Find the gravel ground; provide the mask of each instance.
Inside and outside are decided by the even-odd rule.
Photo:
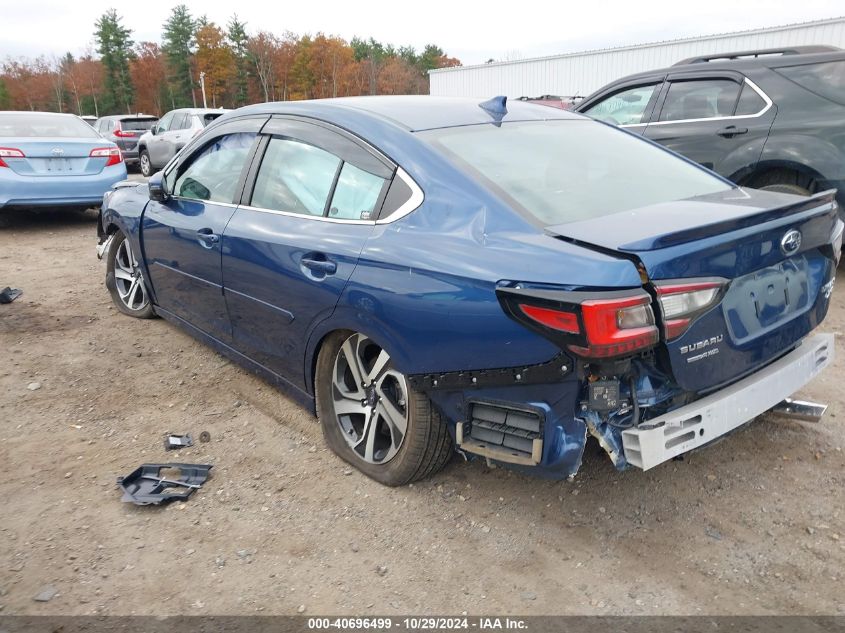
[[[95,215],[15,214],[0,221],[0,284],[21,287],[25,295],[0,310],[0,614],[411,614],[845,614],[845,452],[845,393],[840,385],[845,352],[838,342],[839,359],[802,394],[831,405],[821,425],[761,418],[710,449],[648,471],[617,473],[600,449],[589,445],[582,470],[573,483],[540,481],[456,458],[434,479],[399,489],[384,488],[349,468],[325,448],[315,418],[283,395],[162,320],[137,321],[117,313],[103,285],[104,265],[95,259]],[[212,479],[185,504],[142,508],[122,503],[114,480],[143,462],[175,460],[214,464]],[[209,431],[213,441],[174,453],[163,451],[164,434]],[[841,332],[845,315],[845,289],[840,281],[824,331]]]

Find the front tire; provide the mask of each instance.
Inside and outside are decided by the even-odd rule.
[[[106,263],[107,267],[106,284],[115,305],[122,313],[138,318],[153,318],[155,315],[150,296],[140,265],[135,256],[130,243],[123,232],[118,231],[114,236],[107,255]]]
[[[428,477],[443,468],[453,454],[453,442],[445,423],[425,395],[412,390],[405,376],[394,367],[388,353],[372,339],[361,333],[336,332],[325,341],[318,356],[315,379],[317,412],[326,442],[335,453],[370,477],[388,486],[399,486]]]
[[[145,177],[150,177],[153,173],[153,168],[147,150],[142,150],[139,155],[139,166],[141,174]]]

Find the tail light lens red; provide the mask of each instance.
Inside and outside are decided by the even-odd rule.
[[[122,130],[119,124],[118,125],[113,132],[114,136],[123,138],[130,137],[134,137],[136,132]]]
[[[651,347],[659,341],[659,335],[651,305],[651,297],[643,292],[629,298],[588,300],[582,303],[582,316],[588,345],[584,347],[573,345],[568,346],[574,353],[591,358],[604,358],[621,356]]]
[[[0,167],[8,168],[10,166],[2,159],[7,158],[25,158],[24,154],[21,150],[14,148],[0,147]]]
[[[641,290],[601,292],[536,291],[501,287],[497,292],[500,303],[507,314],[522,324],[582,357],[597,359],[628,355],[655,345],[659,339],[659,332],[655,324],[650,295]]]
[[[98,148],[91,150],[90,157],[97,158],[105,157],[108,159],[104,167],[106,167],[118,164],[123,160],[120,150],[116,147],[106,147],[104,148]]]
[[[655,284],[663,321],[664,332],[667,340],[671,340],[678,337],[686,331],[694,320],[715,305],[721,300],[727,281],[723,279],[710,279],[706,280],[691,280],[680,282],[667,282]]]

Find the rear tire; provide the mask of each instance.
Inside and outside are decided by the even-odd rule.
[[[141,174],[145,177],[150,177],[153,172],[153,168],[149,156],[148,152],[146,150],[142,150],[139,155],[139,166]]]
[[[123,232],[119,231],[113,237],[106,258],[107,271],[106,276],[106,284],[115,305],[120,312],[133,317],[146,319],[155,317],[150,295],[138,261],[132,250],[131,245]]]
[[[411,389],[405,376],[395,369],[387,352],[374,341],[363,334],[345,331],[332,334],[323,344],[317,360],[315,383],[317,413],[326,442],[336,454],[371,478],[389,486],[401,486],[430,476],[444,467],[454,452],[452,438],[444,421],[425,395]]]

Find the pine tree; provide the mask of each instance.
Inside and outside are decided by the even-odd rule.
[[[246,32],[246,24],[240,21],[235,13],[227,26],[227,40],[234,56],[235,70],[233,93],[235,107],[245,105],[248,101],[249,60],[247,46],[249,39]]]
[[[132,30],[121,25],[121,19],[117,14],[116,10],[110,9],[99,18],[95,24],[96,28],[95,35],[98,50],[104,70],[104,99],[103,110],[107,112],[115,112],[120,110],[131,111],[131,106],[134,99],[134,91],[129,72],[129,60],[133,55],[132,50],[133,42],[130,37]]]
[[[190,14],[188,9],[183,3],[174,7],[170,16],[163,26],[162,49],[164,51],[168,70],[168,78],[174,107],[196,106],[195,82],[192,73],[192,49],[195,43],[196,23]]]

